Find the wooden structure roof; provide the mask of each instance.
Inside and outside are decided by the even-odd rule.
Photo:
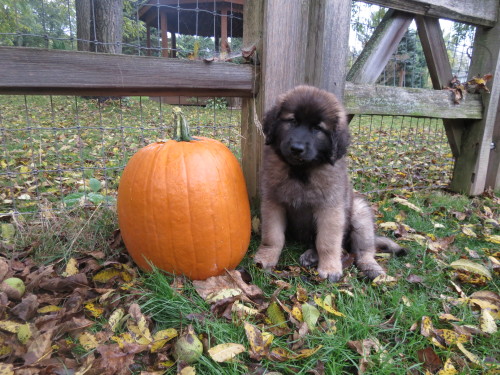
[[[148,27],[154,27],[158,29],[162,29],[162,25],[166,25],[167,32],[189,35],[194,35],[207,37],[224,35],[226,31],[228,37],[243,37],[243,5],[245,0],[150,0],[139,8],[139,16],[140,20],[144,21]],[[221,30],[224,23],[227,23],[227,30]]]

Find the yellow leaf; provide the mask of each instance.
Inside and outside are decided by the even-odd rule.
[[[292,313],[291,313],[294,318],[300,322],[304,321],[303,320],[303,317],[302,312],[300,306],[294,305],[292,309]]]
[[[235,343],[225,343],[223,344],[217,345],[209,349],[208,353],[213,360],[217,362],[226,362],[231,360],[237,355],[245,351],[245,347],[243,345]]]
[[[458,374],[458,372],[453,365],[450,359],[447,359],[444,365],[443,369],[438,372],[437,375],[453,375]]]
[[[0,375],[14,375],[14,368],[12,364],[0,363]]]
[[[392,199],[395,203],[398,203],[407,207],[419,213],[423,213],[422,209],[413,204],[405,199],[398,197],[396,197]]]
[[[296,293],[297,299],[298,301],[303,303],[307,301],[308,299],[308,294],[306,289],[299,285],[297,287]]]
[[[232,312],[237,314],[236,315],[242,318],[249,316],[254,316],[258,314],[259,312],[258,310],[244,305],[244,304],[239,302],[235,302],[232,307]]]
[[[263,357],[267,355],[270,344],[272,341],[272,336],[267,336],[265,340],[262,333],[258,328],[247,322],[244,322],[244,327],[247,338],[250,345],[250,356],[253,358],[258,359]]]
[[[136,325],[130,322],[127,325],[127,327],[135,341],[137,343],[141,345],[148,345],[154,340],[144,337],[144,336],[140,328]]]
[[[450,268],[451,267],[458,270],[462,270],[483,276],[490,280],[491,280],[492,276],[488,269],[481,264],[465,259],[460,259],[456,261],[455,261],[450,264]]]
[[[458,343],[464,343],[468,341],[468,337],[467,336],[463,334],[459,334],[456,332],[451,330],[445,329],[436,329],[438,330],[434,330],[434,332],[437,336],[442,337],[447,345],[454,345]]]
[[[486,241],[491,242],[496,244],[500,244],[500,235],[488,235],[490,236],[486,236],[485,239]]]
[[[83,332],[78,338],[80,345],[81,345],[87,350],[91,350],[96,348],[100,344],[95,336],[88,332]]]
[[[76,259],[74,258],[70,258],[66,266],[65,272],[65,276],[71,276],[75,275],[79,273],[78,267],[78,263]]]
[[[94,317],[98,318],[104,313],[104,309],[101,307],[95,305],[94,303],[90,302],[86,304],[85,305],[85,309]]]
[[[470,237],[476,238],[477,236],[478,235],[474,232],[470,226],[464,225],[461,229],[464,234]]]
[[[178,371],[178,375],[195,375],[196,373],[196,371],[194,367],[190,366],[185,366],[179,373]]]
[[[395,222],[385,222],[380,224],[379,223],[379,227],[383,230],[391,230],[395,231],[398,230],[398,224]]]
[[[376,278],[372,280],[372,285],[375,286],[383,286],[381,285],[389,286],[393,286],[397,283],[397,279],[389,275],[383,274],[376,277]]]
[[[489,309],[483,309],[481,312],[481,316],[479,320],[480,324],[480,330],[484,332],[489,334],[493,334],[497,332],[497,326],[495,322],[495,320]]]
[[[124,332],[126,333],[123,333],[119,336],[112,336],[111,339],[117,343],[118,343],[119,347],[123,349],[124,348],[124,344],[133,344],[134,342],[134,340],[129,332]]]
[[[37,310],[38,313],[43,314],[47,313],[54,312],[61,310],[61,307],[54,305],[47,305]]]
[[[0,329],[5,331],[13,333],[17,333],[18,330],[21,325],[22,327],[22,324],[12,321],[4,320],[2,321],[0,321]]]
[[[266,311],[269,318],[272,324],[280,328],[288,328],[287,324],[286,323],[286,319],[284,314],[277,302],[273,301],[269,305]]]
[[[470,352],[466,349],[465,348],[462,343],[458,343],[457,346],[464,355],[473,363],[479,365],[481,365],[481,362],[479,358],[474,354]]]
[[[434,328],[431,320],[428,316],[424,316],[422,317],[421,328],[421,333],[424,337],[428,337],[431,336],[434,330]]]
[[[229,288],[225,289],[219,290],[216,292],[208,294],[205,300],[206,300],[207,303],[212,304],[220,300],[221,300],[235,296],[238,296],[242,294],[242,290],[235,288]]]
[[[119,327],[123,317],[124,317],[125,313],[123,309],[119,308],[113,312],[110,317],[108,321],[108,325],[109,324],[112,331],[115,332]]]
[[[9,345],[4,344],[0,344],[0,357],[3,357],[9,355],[12,351],[12,347]],[[1,362],[0,364],[1,366]]]
[[[108,268],[99,272],[95,275],[93,277],[93,281],[101,283],[105,283],[112,279],[113,278],[121,275],[121,271],[119,269],[113,268]]]
[[[345,317],[346,316],[342,313],[333,308],[332,305],[331,299],[332,299],[331,295],[329,295],[323,300],[317,296],[314,297],[314,300],[317,305],[326,311],[334,315],[341,317]]]
[[[172,328],[167,328],[169,329],[162,330],[155,333],[153,337],[153,341],[150,352],[151,351],[153,353],[157,351],[163,347],[167,342],[177,336],[178,336],[178,331]]]
[[[32,335],[31,329],[29,324],[24,324],[20,326],[17,331],[17,337],[19,341],[23,344],[26,344],[31,337]]]
[[[279,347],[271,350],[269,357],[274,361],[283,362],[289,360],[296,360],[305,358],[309,357],[315,353],[323,347],[320,345],[313,349],[302,349],[294,353],[284,348]]]
[[[447,314],[443,313],[439,315],[439,319],[441,320],[448,321],[460,321],[462,320],[458,318],[451,314]]]

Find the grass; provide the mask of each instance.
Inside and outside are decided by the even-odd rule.
[[[473,365],[456,347],[438,348],[420,333],[420,328],[410,329],[425,316],[430,317],[436,328],[451,328],[450,324],[439,320],[439,315],[446,311],[461,319],[460,325],[478,325],[478,313],[469,306],[451,304],[444,297],[459,297],[452,283],[459,284],[467,296],[478,290],[500,291],[497,275],[485,285],[459,283],[449,264],[460,258],[470,259],[473,251],[475,261],[486,265],[498,246],[486,240],[489,236],[499,234],[499,228],[485,219],[500,221],[500,204],[493,194],[472,199],[440,190],[429,190],[429,186],[444,187],[448,181],[451,169],[449,150],[440,120],[357,116],[351,124],[353,139],[351,162],[353,182],[357,190],[367,193],[371,202],[377,205],[377,223],[396,222],[429,241],[455,235],[455,241],[442,251],[433,252],[413,237],[387,230],[385,234],[399,237],[398,241],[409,249],[409,254],[401,258],[379,258],[388,272],[398,280],[394,286],[374,286],[362,278],[355,267],[347,268],[341,284],[320,282],[306,269],[288,278],[279,273],[269,274],[253,266],[252,257],[259,244],[259,236],[253,235],[248,254],[240,266],[251,275],[252,280],[269,299],[278,288],[272,281],[285,280],[292,288],[281,290],[276,298],[289,305],[299,287],[306,288],[311,303],[314,295],[334,294],[336,309],[345,314],[345,318],[335,318],[336,333],[314,332],[304,338],[304,348],[322,347],[316,354],[302,360],[278,362],[267,359],[255,363],[245,352],[233,363],[217,364],[206,355],[195,365],[199,374],[237,374],[252,372],[276,371],[283,374],[320,372],[322,362],[325,374],[356,374],[362,357],[349,347],[349,342],[377,338],[381,348],[367,357],[371,365],[366,374],[408,374],[425,373],[425,365],[418,359],[418,351],[431,346],[443,362],[450,357],[461,374],[481,374],[485,369]],[[54,265],[62,270],[70,258],[103,251],[107,259],[118,259],[121,251],[108,243],[118,227],[114,207],[87,201],[81,206],[65,207],[64,198],[75,192],[90,192],[91,178],[101,181],[100,195],[115,196],[122,167],[137,148],[158,139],[164,139],[171,130],[171,107],[145,98],[134,98],[106,103],[69,97],[0,97],[0,129],[2,133],[0,212],[7,213],[12,210],[37,213],[33,215],[2,216],[3,222],[14,220],[17,231],[14,243],[4,247],[16,254],[32,257],[35,262]],[[156,329],[181,328],[191,324],[211,345],[228,342],[248,344],[241,322],[216,317],[188,280],[179,291],[175,286],[176,278],[158,271],[140,276],[140,297],[132,293],[129,298],[140,303],[144,313],[153,320]],[[184,107],[196,134],[219,138],[233,150],[239,150],[239,112],[235,110],[194,107]],[[500,360],[499,333],[487,336],[474,335],[466,347],[482,359],[489,357]],[[297,265],[298,256],[304,250],[299,244],[288,243],[280,263],[281,268]],[[397,194],[424,210],[421,214],[391,200]],[[290,336],[275,337],[272,347],[289,347],[294,343]],[[477,234],[476,238],[465,235],[462,230],[468,224]],[[408,281],[408,276],[419,276],[423,281],[418,283]],[[106,324],[102,317],[92,329],[97,330]],[[88,354],[82,346],[75,346],[79,355]],[[254,321],[263,330],[270,328],[260,321]],[[394,188],[410,188],[395,192]]]
[[[461,233],[460,226],[468,224],[481,225],[480,215],[475,214],[482,205],[488,205],[498,216],[500,209],[497,201],[485,197],[472,199],[439,191],[435,192],[419,192],[412,194],[409,200],[424,210],[422,214],[403,207],[396,207],[388,195],[381,197],[378,222],[394,221],[402,211],[407,215],[404,222],[417,232],[439,237],[456,236],[453,246],[437,255],[415,242],[405,241],[404,245],[410,250],[406,257],[391,258],[383,262],[389,274],[397,277],[398,281],[394,287],[376,287],[360,277],[356,268],[352,267],[345,271],[346,276],[340,285],[314,281],[306,274],[286,280],[293,288],[279,292],[278,298],[285,304],[293,299],[298,286],[305,288],[310,296],[334,294],[337,310],[345,314],[345,318],[336,318],[336,332],[332,335],[319,332],[308,335],[305,347],[312,348],[323,344],[323,349],[311,357],[300,361],[281,363],[264,359],[260,365],[264,369],[285,374],[306,374],[316,368],[318,361],[325,363],[325,374],[348,374],[357,372],[360,355],[349,348],[348,342],[373,338],[380,342],[381,350],[368,356],[372,366],[366,374],[407,374],[410,369],[423,374],[425,369],[416,352],[433,345],[420,332],[420,327],[412,330],[413,325],[420,322],[424,316],[430,317],[436,328],[450,329],[450,324],[439,320],[439,315],[447,311],[462,320],[459,324],[478,326],[478,313],[466,305],[451,305],[444,297],[457,297],[450,282],[457,283],[449,263],[460,258],[469,258],[468,248],[478,252],[480,261],[484,261],[488,253],[496,251],[496,245],[480,239],[470,239]],[[190,323],[194,324],[196,331],[208,335],[215,344],[228,342],[247,343],[242,325],[212,316],[209,307],[198,295],[188,281],[181,293],[172,288],[173,278],[158,272],[145,276],[145,294],[142,304],[144,310],[163,327],[177,327]],[[270,280],[281,278],[279,274],[269,275],[253,266],[251,257],[258,245],[258,237],[253,237],[249,253],[241,265],[252,277],[252,282],[260,287],[269,298],[277,288]],[[496,358],[500,355],[499,334],[487,336],[475,336],[468,348],[481,358],[490,357]],[[205,374],[238,374],[244,372],[244,364],[252,362],[243,354],[239,363],[215,365],[208,358],[196,365],[198,372]],[[291,243],[287,248],[280,265],[284,267],[297,264],[297,254],[305,249]],[[479,290],[500,291],[500,285],[497,277],[485,286],[463,284],[462,288],[467,295]],[[442,359],[461,357],[461,353],[452,347],[443,349],[433,347],[437,354]],[[483,374],[484,370],[473,365],[464,359],[460,374]],[[474,212],[468,218],[459,223],[452,213],[455,209],[461,212]],[[288,337],[274,339],[273,345],[287,347],[291,344]],[[410,274],[422,278],[420,284],[407,281]],[[194,313],[204,317],[202,321],[188,319],[189,314]],[[438,222],[444,226],[436,230],[431,222]],[[441,215],[443,206],[447,211]],[[391,320],[392,324],[383,323]]]

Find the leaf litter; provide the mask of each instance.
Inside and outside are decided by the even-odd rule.
[[[97,253],[70,259],[61,270],[55,265],[36,265],[29,258],[15,259],[0,258],[0,278],[21,277],[27,289],[21,299],[10,299],[0,292],[0,359],[5,373],[21,370],[27,373],[42,373],[47,369],[56,372],[63,368],[86,374],[124,374],[140,367],[150,373],[162,373],[170,369],[179,373],[195,373],[197,364],[176,363],[172,355],[176,340],[187,332],[183,326],[156,330],[155,322],[141,312],[136,291],[140,283],[137,270],[126,256],[106,260],[105,255]],[[496,233],[497,212],[484,205],[476,210],[463,212],[439,210],[433,213],[436,223],[441,215],[449,215],[458,224],[454,235],[438,236],[439,226],[433,226],[435,231],[427,233],[414,230],[409,223],[410,212],[424,218],[424,205],[410,203],[411,193],[390,201],[400,209],[393,222],[379,222],[381,230],[420,249],[428,256],[434,258],[448,278],[449,288],[440,295],[444,311],[438,315],[422,317],[410,330],[420,334],[427,346],[416,354],[423,368],[432,373],[453,374],[471,365],[493,372],[497,363],[495,358],[483,357],[474,350],[475,339],[497,335],[497,322],[500,318],[500,296],[495,292],[486,289],[498,274],[499,252],[489,248],[456,248],[457,238],[471,238],[495,245],[499,239]],[[197,332],[204,343],[204,355],[220,365],[226,362],[244,363],[251,373],[264,373],[263,362],[293,362],[319,355],[326,349],[308,338],[320,335],[335,336],[339,322],[346,324],[351,318],[349,312],[337,307],[339,295],[354,299],[357,292],[348,283],[352,258],[344,257],[345,279],[334,291],[320,294],[294,282],[298,277],[314,284],[322,283],[315,271],[294,265],[273,270],[270,285],[276,288],[270,297],[265,294],[244,270],[229,271],[221,276],[191,283],[208,305],[213,317],[191,315],[193,319],[223,319],[246,333],[242,342],[216,342]],[[346,346],[359,356],[357,373],[373,370],[386,358],[387,340],[371,336],[346,342]],[[384,294],[401,282],[417,288],[429,286],[415,264],[405,264],[412,272],[404,279],[400,275],[383,277],[373,283],[374,291]],[[450,314],[452,306],[469,306],[477,324],[466,324],[461,318]],[[391,331],[395,326],[399,315],[395,312],[378,326]],[[177,276],[172,282],[173,290],[182,294],[187,280]],[[401,306],[408,309],[416,302],[403,295],[400,299]],[[313,371],[324,374],[325,362],[318,360]],[[478,222],[466,223],[472,218],[479,218]]]

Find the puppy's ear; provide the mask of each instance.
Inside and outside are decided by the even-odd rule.
[[[334,146],[335,144],[336,155],[332,155],[337,160],[343,157],[347,152],[348,147],[350,143],[350,135],[347,124],[347,118],[345,114],[341,113],[338,118],[338,122],[336,127],[336,131],[332,132],[332,139]]]
[[[272,144],[274,142],[276,130],[276,124],[279,119],[279,115],[281,110],[281,104],[276,104],[269,110],[266,113],[263,120],[263,130],[265,137],[265,144],[268,145]]]

